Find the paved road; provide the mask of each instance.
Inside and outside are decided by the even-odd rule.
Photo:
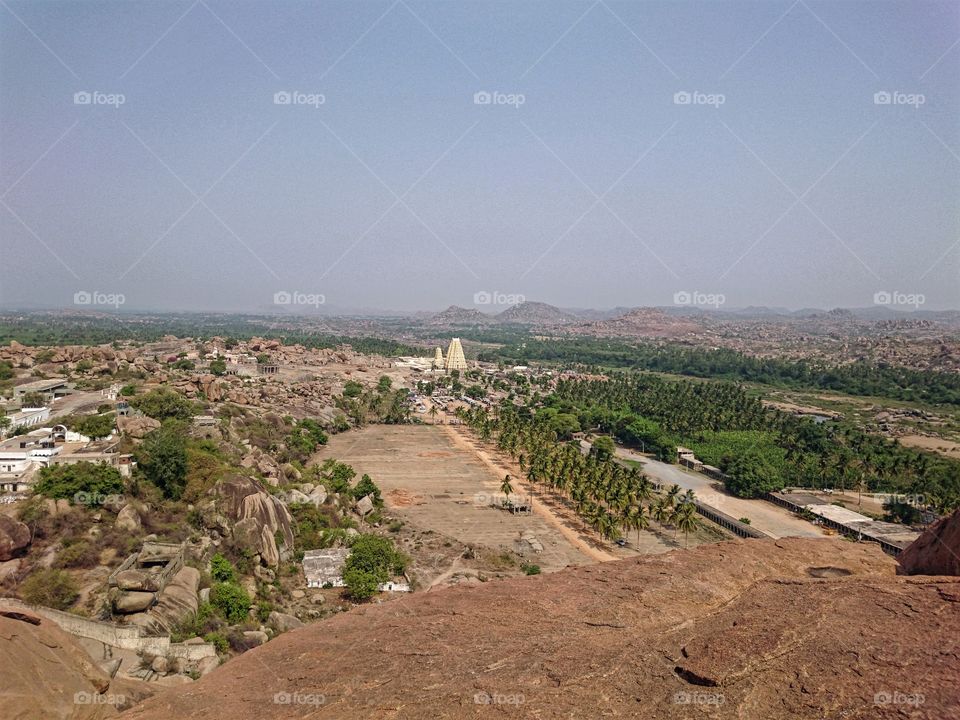
[[[720,483],[706,476],[686,469],[681,466],[664,463],[618,446],[616,453],[617,457],[641,462],[645,473],[660,484],[668,487],[674,483],[685,489],[692,489],[699,500],[737,519],[745,517],[750,519],[752,526],[775,537],[793,536],[806,537],[821,537],[825,535],[822,530],[785,509],[764,500],[753,500],[737,498],[717,489]]]

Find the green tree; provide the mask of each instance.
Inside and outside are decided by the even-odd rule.
[[[153,389],[144,395],[130,399],[130,404],[148,416],[161,421],[169,419],[189,420],[193,414],[193,407],[191,402],[180,393],[165,387]]]
[[[511,482],[511,477],[508,473],[504,478],[502,482],[500,487],[500,491],[506,496],[506,503],[509,504],[510,503],[509,496],[513,492],[513,488]]]
[[[113,412],[98,415],[80,416],[68,420],[68,426],[73,430],[92,439],[99,439],[107,437],[113,432],[115,421]]]
[[[81,503],[87,498],[92,498],[123,494],[124,488],[123,481],[119,472],[113,467],[101,463],[80,462],[67,465],[53,465],[42,468],[39,473],[39,480],[33,485],[33,493],[51,498],[71,499]]]
[[[364,534],[357,537],[351,545],[350,553],[344,566],[343,578],[350,594],[354,598],[360,600],[368,599],[376,592],[379,585],[404,572],[407,564],[407,558],[397,550],[389,539],[370,534]]]
[[[374,505],[378,507],[382,506],[381,492],[378,486],[372,480],[368,474],[363,474],[360,480],[352,490],[352,494],[355,499],[359,499],[368,495],[372,495]]]
[[[382,393],[390,391],[392,387],[392,380],[388,376],[384,375],[379,378],[378,383],[378,390]]]
[[[613,457],[615,450],[613,439],[606,435],[596,438],[592,444],[592,450],[596,457],[601,461],[608,460]]]
[[[213,375],[221,376],[225,374],[227,368],[225,360],[221,358],[216,358],[210,362],[209,366],[209,370]]]
[[[211,576],[215,582],[226,583],[236,583],[237,579],[237,574],[234,566],[222,553],[217,553],[211,558],[210,569]]]
[[[252,603],[248,594],[241,586],[233,582],[222,582],[213,584],[210,594],[210,604],[231,624],[240,623],[247,619]]]
[[[188,468],[188,460],[184,430],[175,423],[166,423],[162,427],[147,434],[137,451],[139,468],[145,477],[162,491],[165,497],[179,500],[185,487]]]

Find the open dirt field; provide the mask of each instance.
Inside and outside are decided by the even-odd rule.
[[[359,474],[368,473],[381,489],[389,513],[422,528],[429,529],[468,544],[485,546],[495,549],[512,550],[514,542],[524,530],[532,532],[543,545],[543,552],[528,559],[547,572],[568,566],[588,564],[604,558],[572,539],[541,513],[516,515],[488,506],[488,498],[499,496],[501,478],[469,448],[456,444],[443,427],[428,425],[377,425],[330,437],[330,443],[314,458],[319,462],[330,457],[351,464]]]

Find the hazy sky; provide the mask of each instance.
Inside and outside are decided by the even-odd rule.
[[[514,294],[565,306],[670,305],[683,292],[722,295],[728,306],[870,306],[878,292],[911,309],[907,295],[921,294],[925,309],[960,308],[960,8],[958,2],[499,2],[423,1],[271,2],[65,2],[1,0],[0,5],[0,304],[73,306],[77,292],[123,295],[125,309],[275,309],[274,293],[299,291],[294,303],[325,299],[327,306],[438,309],[452,303],[473,307],[475,292]]]

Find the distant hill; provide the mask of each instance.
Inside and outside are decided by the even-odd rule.
[[[471,326],[492,324],[493,318],[475,309],[470,309],[452,305],[441,312],[429,318],[428,323],[433,326]]]
[[[628,311],[618,317],[611,319],[579,324],[567,329],[571,334],[601,337],[677,337],[689,334],[703,334],[708,328],[700,318],[669,314],[658,308],[637,308]]]
[[[548,325],[569,323],[576,321],[577,317],[554,306],[540,302],[528,301],[512,306],[495,317],[498,323],[509,324]]]

